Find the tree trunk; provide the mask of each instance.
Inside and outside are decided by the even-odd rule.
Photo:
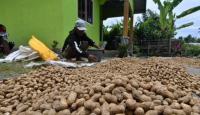
[[[147,54],[149,57],[149,51],[150,47],[149,49],[150,45],[150,40],[148,40],[148,54]]]
[[[170,33],[169,42],[169,55],[171,58],[171,35]]]
[[[157,52],[157,56],[159,56],[159,52],[161,51],[159,51],[160,45],[160,35],[159,35],[158,48]]]

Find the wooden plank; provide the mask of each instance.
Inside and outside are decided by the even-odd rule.
[[[124,17],[123,30],[123,36],[127,36],[128,32],[128,21],[129,7],[129,0],[124,0]]]

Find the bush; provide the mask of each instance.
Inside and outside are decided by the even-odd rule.
[[[154,56],[155,55],[154,52],[150,52],[149,55],[150,56]]]
[[[187,55],[194,56],[198,56],[200,53],[200,46],[194,45],[189,45],[189,47],[186,47],[185,54]]]
[[[140,50],[138,46],[134,45],[133,46],[133,53],[137,54],[138,52],[139,54],[139,50]]]
[[[187,51],[186,50],[189,46],[189,44],[183,44],[181,47],[183,51]]]
[[[129,48],[129,45],[126,45],[121,43],[119,46],[118,50],[119,52],[118,53],[118,57],[123,58],[123,57],[127,57],[127,52]]]
[[[120,24],[121,23],[116,22],[118,23],[116,24],[111,27],[112,28],[109,32],[108,29],[110,27],[106,26],[103,26],[103,40],[108,42],[107,43],[107,44],[105,49],[108,50],[116,50],[113,43],[113,40],[115,40],[115,36],[122,36],[122,28]]]
[[[51,44],[52,48],[56,48],[58,44],[58,42],[54,40],[52,46]]]
[[[139,56],[144,56],[144,53],[142,52],[138,52],[137,54],[137,58]]]

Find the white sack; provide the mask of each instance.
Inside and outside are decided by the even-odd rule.
[[[19,50],[15,51],[11,53],[7,56],[6,55],[5,59],[0,59],[0,62],[5,62],[9,63],[13,61],[13,59],[17,57],[19,55],[19,51],[17,51]]]
[[[20,46],[19,49],[19,57],[18,55],[15,59],[15,61],[24,61],[22,62],[27,61],[39,58],[40,56],[38,52],[33,50],[33,49],[27,46],[28,47]]]

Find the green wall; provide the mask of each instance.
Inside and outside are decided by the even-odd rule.
[[[53,42],[53,40],[55,40],[59,42],[58,47],[62,47],[64,43],[65,38],[68,36],[70,30],[72,30],[74,25],[75,21],[78,20],[77,15],[77,0],[1,0],[0,15],[1,13],[0,23],[6,26],[7,30],[7,33],[9,33],[8,39],[9,41],[13,41],[16,43],[15,47],[19,47],[21,45],[28,46],[28,42],[31,36],[32,35],[33,35],[47,46],[50,47]],[[86,23],[86,28],[88,29],[86,32],[88,36],[92,39],[98,44],[99,44],[99,22],[100,18],[99,11],[100,13],[100,8],[99,4],[97,0],[93,0],[93,25]]]
[[[42,42],[49,47],[52,43],[53,40],[59,39],[63,37],[63,22],[62,7],[60,7],[63,1],[59,0],[1,0],[1,6],[0,13],[2,16],[0,19],[0,23],[4,24],[5,25],[10,36],[8,38],[9,41],[13,41],[16,43],[15,47],[19,47],[21,45],[27,46],[31,35],[33,35]]]

